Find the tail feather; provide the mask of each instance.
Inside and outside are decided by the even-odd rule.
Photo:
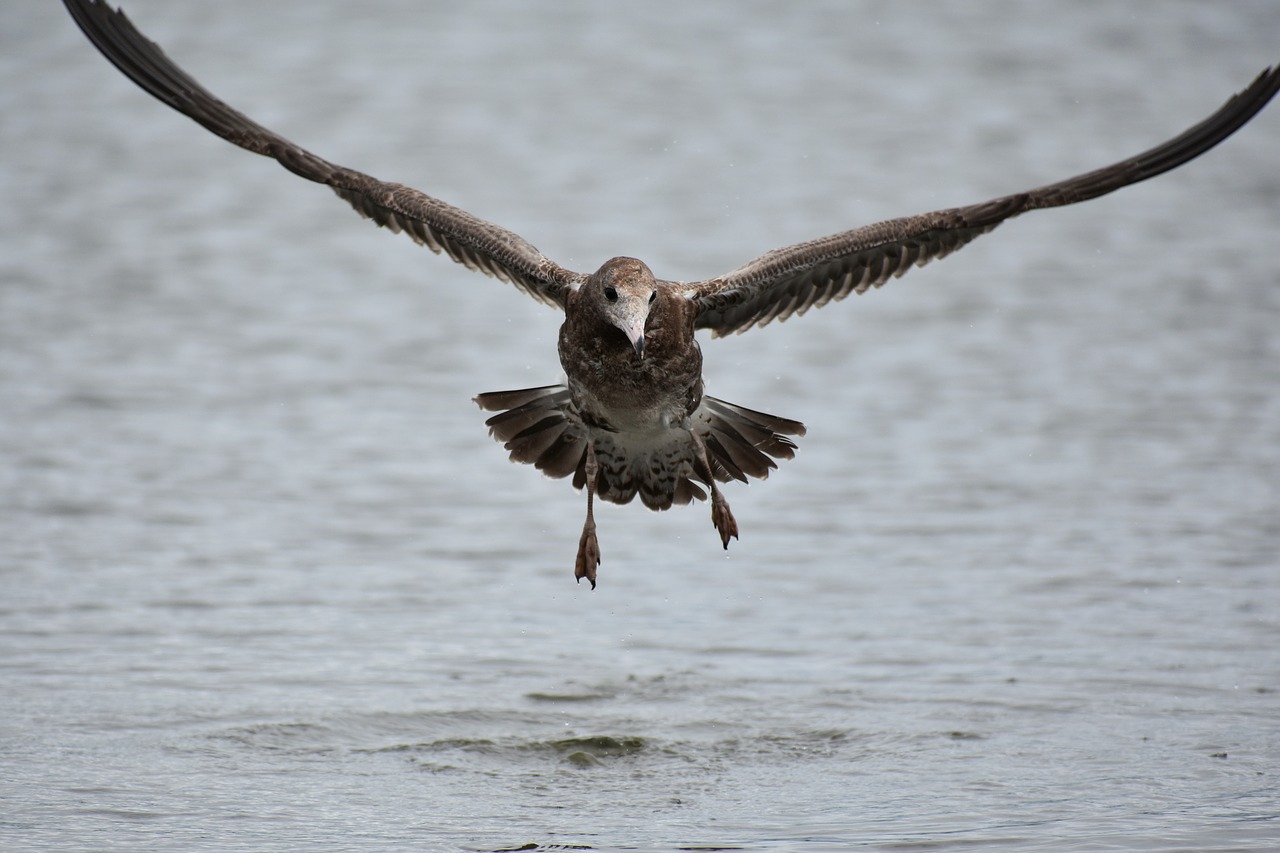
[[[473,399],[482,409],[500,412],[485,422],[494,438],[504,443],[512,461],[534,465],[550,477],[564,478],[582,467],[586,447],[584,435],[566,415],[566,407],[570,405],[569,392],[563,385],[556,385],[521,390],[480,394]]]
[[[573,474],[575,488],[585,487],[586,439],[580,433],[572,432],[566,429],[558,437],[555,443],[542,453],[534,464],[541,471],[548,476],[557,479],[563,478]],[[581,476],[581,485],[578,483]]]
[[[482,393],[472,399],[479,407],[488,411],[506,412],[540,400],[558,404],[569,399],[568,389],[561,384],[507,391]]]
[[[585,460],[590,431],[584,426],[565,385],[480,394],[474,400],[482,409],[498,412],[485,422],[494,438],[503,443],[512,461],[534,465],[545,474],[556,479],[573,475],[573,487],[580,489],[586,486]],[[659,510],[707,498],[704,468],[698,462],[695,440],[678,430],[673,430],[655,443],[652,436],[631,438],[619,432],[596,437],[596,449],[600,459],[598,497],[616,503],[627,503],[639,494],[646,506]],[[711,458],[714,479],[724,482],[766,478],[777,466],[776,459],[793,459],[797,445],[787,436],[804,436],[805,429],[802,423],[749,409],[706,396],[693,418],[692,429],[705,445]]]
[[[505,447],[510,451],[512,460],[520,463],[535,464],[557,445],[563,438],[566,428],[565,420],[549,414],[533,425],[519,432],[505,443]]]
[[[706,492],[698,485],[687,478],[681,478],[677,483],[672,501],[673,504],[682,505],[687,505],[693,500],[705,501],[707,497]]]
[[[711,397],[703,397],[703,435],[715,463],[717,479],[725,483],[734,479],[746,482],[749,476],[764,480],[777,466],[774,459],[792,459],[797,446],[786,435],[804,436],[805,428],[802,423],[749,409]]]

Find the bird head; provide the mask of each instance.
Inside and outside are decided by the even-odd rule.
[[[586,286],[592,291],[591,296],[606,320],[624,333],[634,349],[638,358],[644,358],[645,329],[652,305],[657,299],[658,285],[647,264],[633,258],[617,257],[606,262],[591,278]]]

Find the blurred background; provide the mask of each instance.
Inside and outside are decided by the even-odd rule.
[[[705,504],[654,514],[639,506],[598,508],[603,562],[597,591],[571,581],[585,496],[505,459],[470,396],[557,381],[556,311],[363,221],[329,192],[220,140],[146,95],[97,55],[59,4],[3,1],[0,75],[0,639],[0,842],[15,849],[504,849],[529,844],[615,849],[816,850],[893,847],[1268,849],[1277,837],[1280,691],[1280,257],[1280,106],[1273,105],[1219,148],[1172,173],[1081,206],[1032,214],[876,292],[735,338],[703,341],[710,394],[807,423],[799,454],[766,482],[726,489],[743,535],[722,552]],[[187,4],[130,0],[125,11],[182,66],[229,104],[334,162],[417,187],[521,234],[563,265],[586,272],[619,253],[643,258],[660,277],[690,281],[727,271],[769,249],[859,225],[1025,189],[1120,160],[1182,132],[1279,59],[1280,6],[1272,2],[962,3],[441,4],[403,1]]]

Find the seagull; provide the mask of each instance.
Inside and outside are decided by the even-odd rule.
[[[574,566],[575,579],[587,579],[594,590],[601,558],[593,509],[595,498],[623,505],[637,497],[653,511],[710,498],[712,520],[724,548],[739,528],[718,483],[766,478],[780,460],[793,458],[802,423],[742,407],[704,394],[702,354],[694,332],[705,328],[717,337],[764,326],[870,289],[953,252],[1020,213],[1083,202],[1167,172],[1203,154],[1237,131],[1266,105],[1280,88],[1280,65],[1269,68],[1207,118],[1174,138],[1126,160],[1048,185],[970,205],[888,220],[771,251],[721,276],[696,282],[660,280],[642,260],[615,256],[590,274],[569,270],[552,261],[522,237],[411,187],[383,181],[328,161],[269,130],[214,96],[137,30],[123,12],[99,0],[63,0],[75,21],[101,53],[139,87],[220,137],[251,152],[270,157],[295,174],[330,188],[364,217],[475,270],[511,284],[533,298],[565,312],[557,349],[566,380],[556,385],[477,395],[475,403],[494,414],[485,423],[515,462],[531,464],[551,478],[571,477],[575,489],[587,491],[587,509]]]

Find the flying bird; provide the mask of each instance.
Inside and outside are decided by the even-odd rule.
[[[868,289],[954,251],[1020,213],[1086,201],[1174,169],[1215,147],[1258,113],[1280,89],[1280,66],[1268,69],[1206,119],[1168,141],[1129,159],[1048,185],[975,204],[893,219],[771,251],[723,275],[694,283],[660,279],[639,259],[615,256],[593,273],[572,272],[549,259],[523,238],[420,191],[329,162],[264,127],[215,97],[137,30],[123,13],[99,0],[63,0],[78,25],[109,61],[145,91],[229,142],[275,160],[299,176],[330,187],[360,214],[468,267],[507,282],[566,314],[557,342],[565,383],[476,396],[480,408],[497,413],[485,422],[513,461],[532,464],[549,477],[572,477],[574,488],[587,490],[587,509],[575,562],[575,577],[595,583],[601,559],[593,510],[594,498],[625,505],[637,496],[653,511],[710,497],[712,520],[725,549],[739,527],[718,484],[767,477],[781,459],[793,459],[796,437],[806,433],[800,422],[744,408],[703,394],[702,354],[694,332],[705,328],[717,337],[768,324]]]

